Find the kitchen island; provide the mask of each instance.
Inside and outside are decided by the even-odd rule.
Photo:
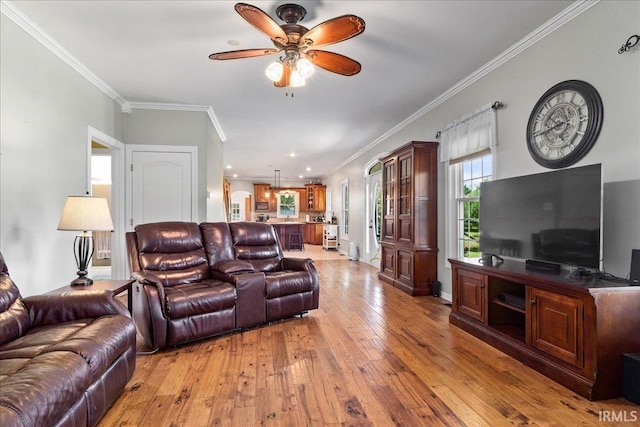
[[[284,251],[295,249],[302,249],[302,227],[304,223],[300,222],[278,222],[276,223],[270,223],[274,228],[278,234],[282,248]],[[297,233],[300,239],[298,245],[291,236]]]

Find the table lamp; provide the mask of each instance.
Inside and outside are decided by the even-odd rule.
[[[87,276],[87,268],[94,252],[94,246],[93,237],[89,231],[113,231],[113,225],[108,205],[106,199],[89,196],[68,196],[66,200],[57,230],[81,231],[82,233],[76,236],[74,242],[74,253],[78,270],[77,275],[79,276],[71,282],[71,285],[80,286],[87,286],[92,284],[93,280]]]

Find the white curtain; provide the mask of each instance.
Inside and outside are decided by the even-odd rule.
[[[473,113],[466,115],[446,126],[440,138],[441,154],[441,160],[447,167],[446,183],[445,224],[446,229],[445,240],[445,250],[446,258],[458,258],[458,228],[459,224],[458,220],[457,191],[461,185],[459,176],[454,165],[466,157],[484,151],[492,150],[497,144],[497,133],[496,112],[489,104],[480,108]],[[450,267],[447,260],[446,266]]]
[[[475,111],[474,113],[466,115],[459,119],[448,125],[442,133],[440,140],[441,144],[441,161],[445,162],[473,154],[493,147],[497,145],[496,111],[488,104]]]
[[[93,231],[95,253],[97,259],[111,259],[111,231]]]

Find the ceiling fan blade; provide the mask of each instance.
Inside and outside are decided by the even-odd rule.
[[[237,3],[235,6],[235,10],[248,22],[257,29],[265,34],[270,38],[283,44],[286,44],[288,40],[287,36],[283,29],[268,15],[260,9],[254,6],[244,3]]]
[[[331,52],[319,50],[311,50],[304,53],[307,58],[310,61],[315,65],[328,71],[347,76],[352,76],[359,73],[361,69],[361,64],[358,62],[346,56]]]
[[[331,44],[343,41],[358,35],[362,33],[365,29],[365,24],[364,20],[354,15],[343,15],[324,22],[312,28],[302,36],[299,46],[318,46]]]
[[[237,59],[253,57],[268,55],[273,54],[278,52],[280,50],[273,48],[265,48],[261,49],[251,49],[230,51],[224,52],[214,53],[209,55],[209,59],[214,60],[222,60]]]
[[[289,66],[286,64],[284,64],[282,78],[278,81],[274,82],[275,87],[285,87],[289,85],[290,83],[291,70]]]

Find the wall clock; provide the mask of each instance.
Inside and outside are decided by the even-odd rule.
[[[583,158],[592,147],[596,141],[601,129],[603,117],[603,107],[601,97],[595,88],[589,83],[578,80],[568,80],[555,85],[544,93],[533,108],[527,126],[527,147],[533,159],[542,166],[555,169],[570,166]]]

